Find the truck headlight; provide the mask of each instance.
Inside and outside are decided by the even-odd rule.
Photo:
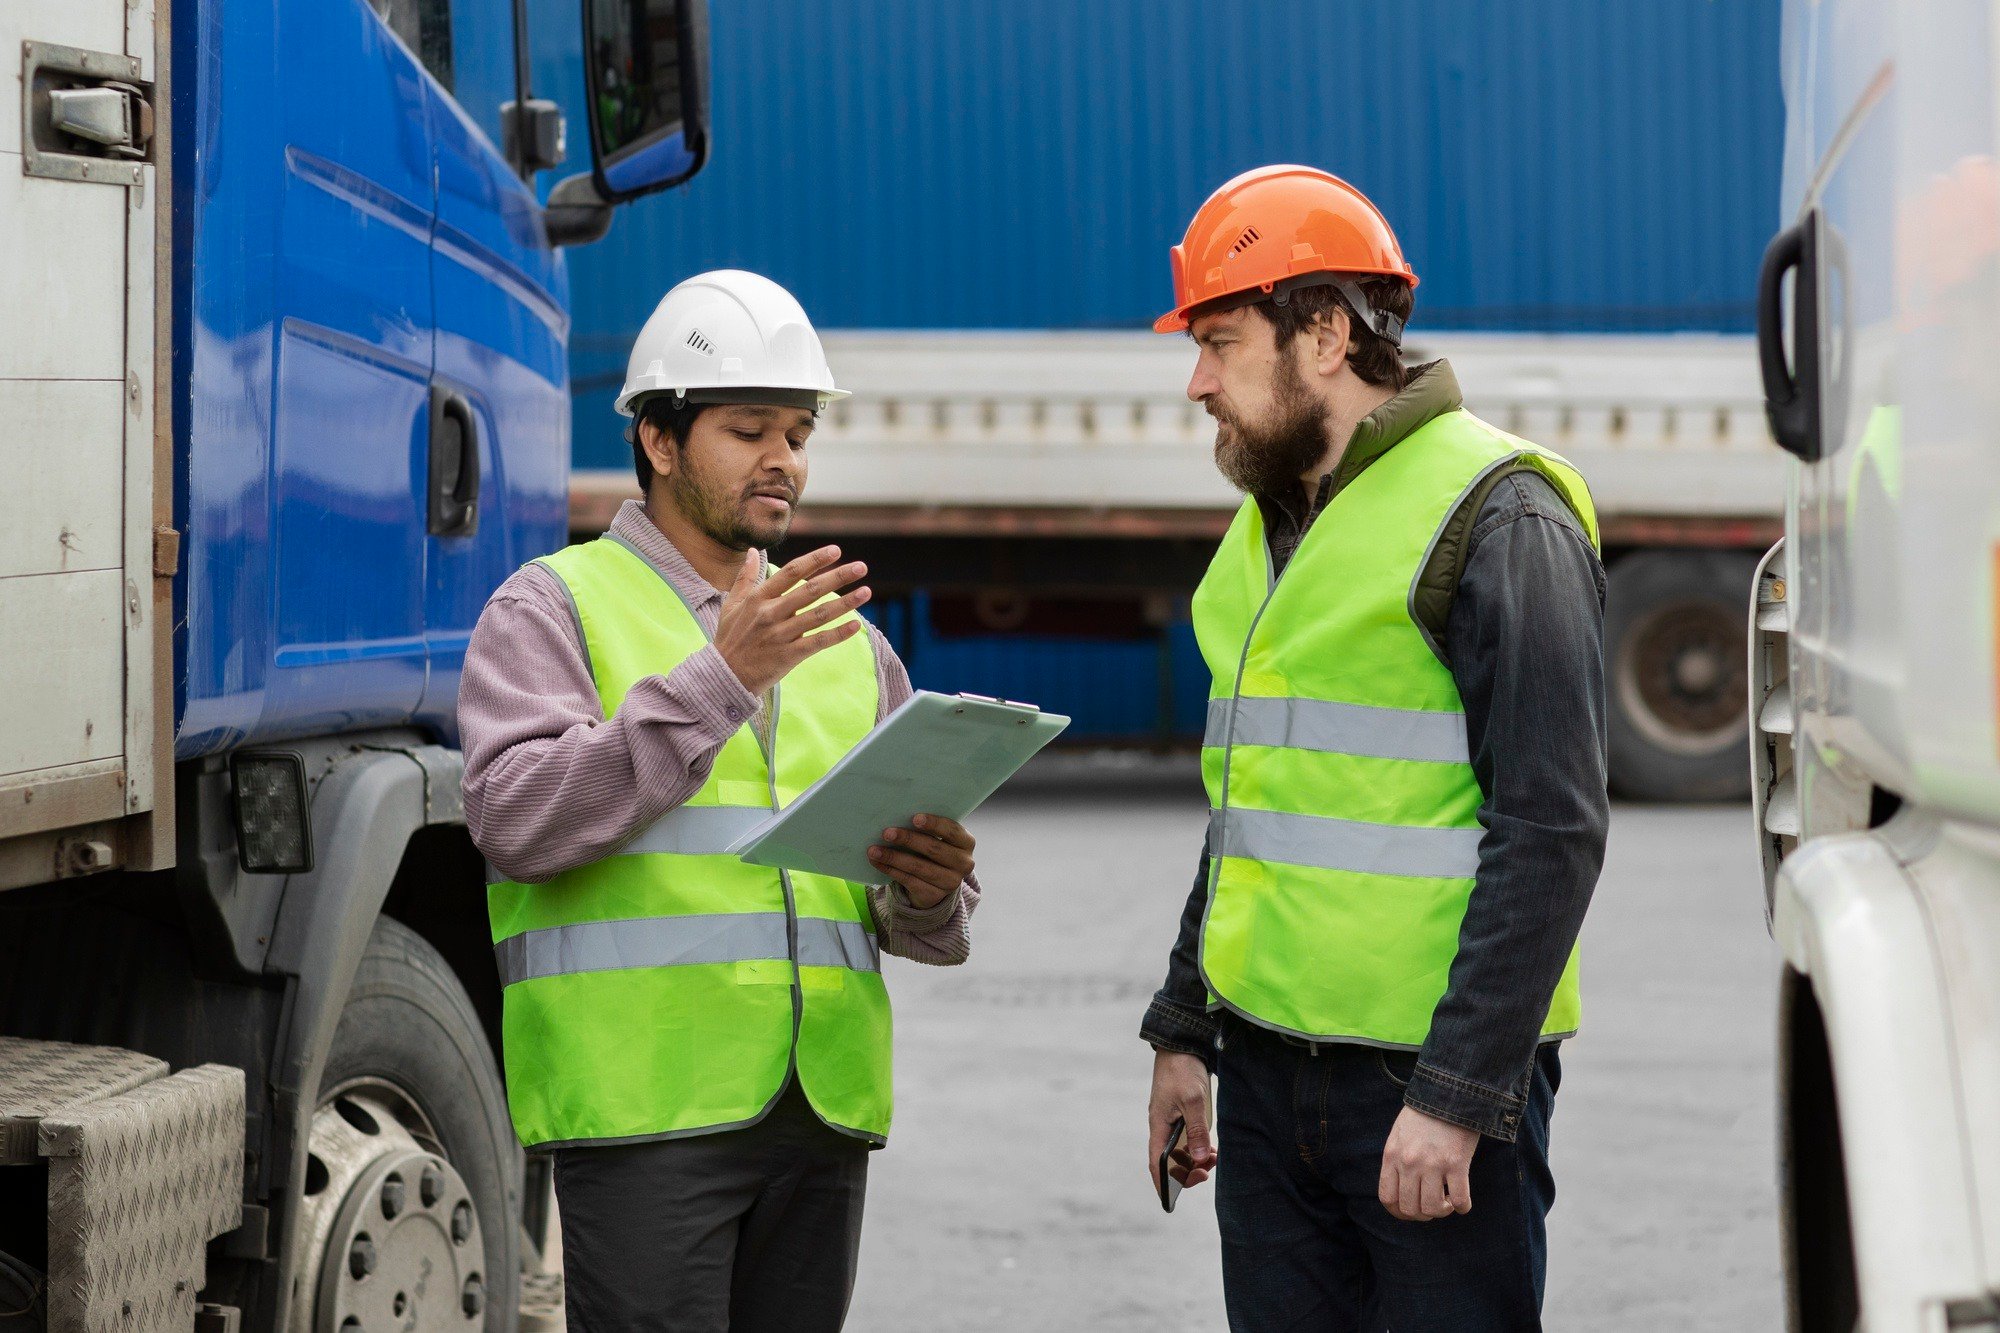
[[[231,764],[240,866],[246,873],[301,873],[314,868],[304,760],[299,753],[287,751],[252,751],[233,754]]]

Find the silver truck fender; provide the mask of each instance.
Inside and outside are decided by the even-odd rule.
[[[1994,1017],[1991,979],[1966,986],[1966,945],[1992,953],[1996,945],[1952,937],[1976,924],[1965,918],[1967,887],[1986,902],[1988,942],[2000,917],[1991,861],[1977,867],[1984,886],[1966,879],[1965,849],[1930,816],[1911,810],[1876,830],[1811,839],[1786,858],[1776,880],[1772,932],[1789,965],[1804,977],[1821,1009],[1830,1050],[1849,1196],[1861,1310],[1870,1333],[1941,1329],[1972,1305],[1982,1306],[1992,1297],[1993,1256],[1980,1253],[1981,1211],[1991,1237],[1996,1203],[1979,1198],[1979,1152],[1971,1132],[1980,1115],[1993,1124]]]
[[[309,1123],[317,1104],[320,1076],[359,961],[412,835],[431,824],[464,822],[461,787],[464,762],[459,752],[406,736],[390,734],[291,745],[306,754],[311,785],[311,824],[317,860],[313,870],[287,878],[264,970],[294,975],[297,983],[271,1065],[273,1113],[272,1171],[286,1182],[284,1197],[297,1200],[304,1185]],[[274,1240],[273,1252],[287,1259],[280,1272],[298,1271],[287,1250],[299,1242],[288,1211]],[[282,1333],[288,1305],[280,1292],[265,1315],[271,1333]]]

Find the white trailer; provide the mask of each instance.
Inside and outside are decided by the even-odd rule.
[[[151,0],[0,5],[0,383],[0,890],[122,868],[138,872],[172,864],[175,845],[170,626],[177,543],[172,522],[166,368],[165,9]],[[127,1049],[0,1037],[0,1251],[0,1315],[9,1327],[162,1329],[195,1327],[211,1240],[242,1222],[244,1073],[212,1062],[170,1073],[168,1063]],[[30,1220],[45,1224],[46,1249],[33,1249]]]
[[[0,12],[0,254],[0,415],[6,447],[0,447],[0,697],[8,704],[0,739],[0,885],[34,883],[117,864],[139,870],[172,863],[171,580],[178,549],[172,522],[167,394],[155,391],[167,360],[164,242],[166,145],[162,72],[153,0],[77,0],[63,5],[12,3]]]
[[[1212,465],[1213,422],[1183,392],[1194,358],[1188,342],[1145,333],[847,332],[827,338],[830,362],[854,396],[831,408],[817,435],[801,535],[854,538],[877,581],[961,580],[1000,629],[1028,598],[1075,585],[1074,565],[1093,565],[1108,584],[1158,599],[1184,598],[1239,500]],[[1610,577],[1606,653],[1612,693],[1612,779],[1625,794],[1657,798],[1739,798],[1746,793],[1742,607],[1756,557],[1778,533],[1785,459],[1769,446],[1752,339],[1709,335],[1599,337],[1421,333],[1408,348],[1411,360],[1449,357],[1471,409],[1497,425],[1566,454],[1587,476],[1603,517]],[[629,472],[577,473],[573,481],[573,529],[601,530],[617,500],[636,493]]]
[[[1792,1327],[1803,1332],[2000,1329],[2000,682],[2000,374],[2000,15],[1972,0],[1789,0],[1785,12],[1786,228],[1770,247],[1760,294],[1760,338],[1774,435],[1792,453],[1783,540],[1762,566],[1751,613],[1755,804],[1774,937],[1782,953],[1780,1173]]]

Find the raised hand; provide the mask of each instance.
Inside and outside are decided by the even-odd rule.
[[[859,618],[830,629],[820,629],[870,600],[871,592],[865,585],[821,602],[828,594],[864,576],[867,567],[859,561],[839,565],[840,548],[828,546],[791,560],[768,579],[760,579],[761,563],[752,552],[746,555],[742,568],[724,600],[713,643],[740,682],[753,694],[761,695],[806,658],[846,640],[865,628]]]

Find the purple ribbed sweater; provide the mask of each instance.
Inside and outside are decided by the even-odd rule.
[[[534,883],[602,858],[700,789],[722,744],[746,722],[764,731],[765,705],[746,690],[711,644],[665,673],[638,681],[609,720],[604,715],[564,584],[547,568],[531,563],[507,579],[485,606],[469,644],[457,706],[465,762],[464,797],[470,836],[496,871],[517,882]],[[981,894],[975,878],[931,909],[917,909],[898,886],[870,888],[870,902],[884,950],[926,964],[955,965],[969,956],[969,920]],[[640,552],[677,591],[712,637],[724,594],[706,582],[648,517],[639,501],[627,501],[609,529]],[[870,625],[878,682],[878,721],[912,693],[907,671],[885,639]]]

